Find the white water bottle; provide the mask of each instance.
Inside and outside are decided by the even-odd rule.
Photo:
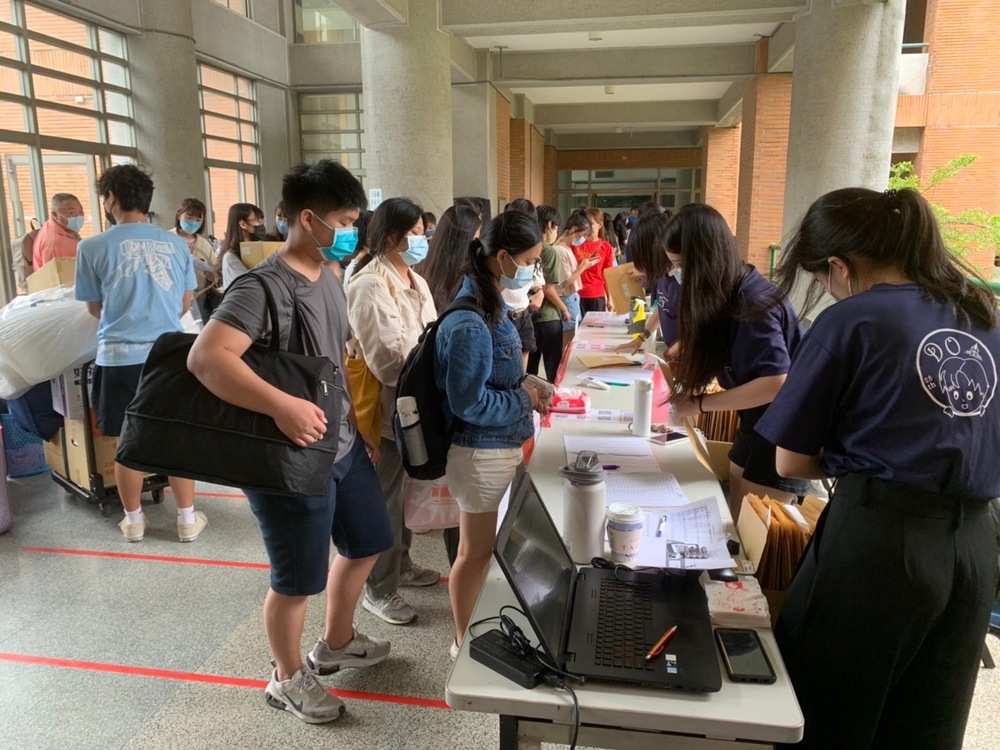
[[[579,454],[575,463],[561,468],[558,473],[564,478],[563,499],[563,537],[572,560],[579,564],[589,564],[593,557],[603,557],[606,514],[606,499],[605,472],[596,453],[589,451],[584,451]]]
[[[408,461],[411,466],[423,466],[429,459],[426,449],[417,405],[414,397],[401,397],[395,400]]]
[[[651,433],[652,399],[652,391],[653,385],[651,380],[636,380],[635,385],[632,433],[638,437],[649,437]]]

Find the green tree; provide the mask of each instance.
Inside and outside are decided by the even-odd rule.
[[[957,213],[932,200],[930,193],[940,183],[954,177],[962,170],[977,160],[977,155],[963,154],[952,159],[944,165],[934,169],[926,186],[921,185],[920,176],[914,173],[912,162],[900,162],[891,167],[889,187],[893,189],[914,188],[925,194],[941,229],[943,238],[948,249],[957,255],[964,256],[974,250],[989,250],[995,258],[1000,256],[1000,214],[991,214],[982,208],[970,209]]]

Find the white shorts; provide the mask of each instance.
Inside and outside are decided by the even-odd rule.
[[[514,478],[516,471],[522,460],[522,448],[473,448],[453,445],[449,449],[447,460],[446,476],[450,493],[456,500],[461,511],[468,513],[485,513],[496,512],[503,497]]]

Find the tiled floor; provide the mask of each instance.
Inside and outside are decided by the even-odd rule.
[[[45,475],[12,481],[15,529],[0,538],[0,748],[11,750],[73,749],[214,750],[221,748],[388,748],[479,749],[497,746],[497,718],[448,710],[443,703],[444,684],[451,665],[447,652],[452,624],[446,586],[402,591],[420,615],[413,625],[394,628],[359,608],[356,617],[361,630],[392,639],[391,659],[370,670],[350,670],[323,680],[346,699],[349,713],[331,725],[309,726],[267,707],[261,693],[269,672],[269,656],[261,622],[261,606],[267,583],[266,561],[254,520],[244,500],[233,497],[198,496],[197,506],[207,513],[211,524],[195,544],[177,543],[173,501],[146,508],[153,527],[142,544],[125,545],[113,519],[104,519],[96,508],[71,499]],[[1000,670],[982,670],[965,748],[1000,748]],[[414,559],[446,573],[447,564],[439,532],[415,537]],[[324,602],[319,596],[310,604],[306,649],[320,632]],[[204,492],[233,495],[230,489],[203,487]],[[991,638],[993,655],[1000,662],[1000,641]]]

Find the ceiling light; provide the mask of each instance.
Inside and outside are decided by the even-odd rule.
[[[588,35],[589,41],[595,42],[603,40],[603,32],[599,31],[591,31]]]
[[[615,86],[607,83],[604,87],[604,93],[607,95],[611,95],[615,94]]]

